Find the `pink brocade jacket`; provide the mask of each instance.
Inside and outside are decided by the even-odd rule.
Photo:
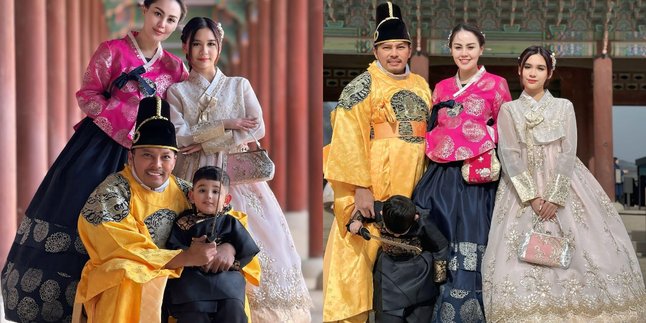
[[[184,80],[188,77],[188,73],[181,59],[162,49],[161,44],[151,59],[147,62],[135,39],[137,32],[131,32],[123,38],[111,40],[101,43],[91,58],[83,78],[81,89],[76,94],[77,99],[80,109],[91,118],[98,127],[119,144],[127,148],[131,147],[132,136],[137,114],[139,101],[146,96],[140,90],[138,80],[129,80],[121,89],[111,84],[123,73],[127,73],[143,65],[145,72],[141,75],[149,84],[153,82],[156,89],[156,95],[165,98],[166,91],[169,86]],[[109,98],[103,95],[109,91]]]
[[[432,131],[426,133],[426,155],[432,160],[439,163],[443,163],[468,159],[482,154],[496,147],[497,139],[497,118],[501,105],[505,102],[511,101],[511,96],[505,79],[501,77],[487,72],[482,66],[481,68],[464,87],[460,84],[457,76],[445,79],[438,83],[433,92],[433,105],[443,101],[453,100],[457,103],[452,109],[444,108],[439,111],[436,126]],[[487,123],[491,118],[494,124],[488,127]]]

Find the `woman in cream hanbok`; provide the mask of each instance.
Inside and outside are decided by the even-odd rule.
[[[612,203],[595,178],[576,156],[577,134],[573,105],[570,101],[553,97],[543,86],[551,76],[556,62],[554,55],[542,47],[532,46],[525,50],[519,58],[519,71],[524,89],[519,99],[503,105],[498,118],[499,152],[504,173],[497,192],[488,246],[483,261],[483,290],[486,319],[491,322],[642,322],[646,317],[646,294],[643,280],[634,250],[623,223]],[[563,234],[571,242],[571,263],[567,269],[536,265],[521,261],[518,257],[519,245],[536,220],[543,229],[558,233],[557,218]]]
[[[206,165],[222,166],[222,158],[226,153],[242,151],[255,141],[251,134],[257,139],[263,138],[265,130],[260,105],[248,80],[240,77],[227,77],[215,66],[221,49],[223,32],[220,26],[208,18],[193,18],[182,31],[183,48],[186,53],[191,71],[188,80],[172,86],[167,93],[171,109],[171,118],[176,128],[178,144],[181,152],[175,170],[177,176],[190,180],[197,169]],[[231,204],[234,210],[241,211],[248,215],[249,230],[260,249],[261,277],[260,286],[246,286],[252,314],[252,322],[310,322],[311,300],[301,272],[301,261],[296,249],[283,213],[274,195],[266,182],[259,183],[232,185],[229,192],[232,197]]]

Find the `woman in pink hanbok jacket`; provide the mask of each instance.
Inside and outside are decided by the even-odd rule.
[[[484,312],[482,308],[482,287],[480,271],[481,260],[486,247],[495,194],[498,183],[490,159],[496,148],[496,124],[500,106],[511,99],[505,79],[487,72],[483,66],[479,67],[477,62],[484,49],[485,36],[474,26],[459,24],[452,31],[449,41],[450,50],[458,70],[455,76],[441,81],[435,87],[433,94],[433,110],[428,125],[432,129],[426,133],[426,154],[432,161],[413,192],[413,200],[421,208],[428,209],[430,217],[451,244],[447,272],[447,282],[440,287],[440,294],[435,305],[433,318],[434,322],[484,322]],[[470,163],[470,168],[464,170],[463,165]]]
[[[2,273],[2,295],[6,317],[13,321],[61,322],[70,320],[77,283],[88,256],[77,234],[77,222],[80,210],[93,190],[110,174],[122,169],[127,159],[127,151],[130,147],[139,102],[142,98],[155,95],[165,98],[166,89],[171,85],[187,78],[187,72],[181,60],[163,49],[160,44],[177,28],[178,22],[186,15],[186,8],[182,0],[146,0],[143,5],[143,28],[138,32],[129,32],[124,38],[112,40],[101,43],[91,59],[84,75],[81,89],[76,93],[79,106],[87,116],[75,127],[76,131],[48,172],[27,209],[25,216],[19,228]]]

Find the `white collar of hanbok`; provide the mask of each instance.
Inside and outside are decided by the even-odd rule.
[[[127,35],[138,56],[143,63],[144,67],[148,70],[150,66],[154,64],[163,54],[163,49],[160,42],[156,51],[152,58],[148,62],[136,40],[135,35],[139,33],[130,31]]]
[[[212,81],[210,82],[202,75],[194,70],[192,70],[189,76],[189,80],[198,86],[203,91],[198,100],[198,109],[199,107],[198,120],[201,122],[207,122],[211,113],[216,107],[217,103],[217,94],[222,87],[225,76],[220,70],[216,68],[216,73]]]
[[[394,74],[388,71],[382,66],[378,60],[376,62],[377,67],[384,73],[390,77],[398,80],[402,80],[406,78],[410,75],[410,69],[407,63],[404,73],[400,74]]]
[[[524,91],[519,98],[523,104],[525,108],[525,113],[524,113],[527,126],[530,128],[534,128],[539,124],[543,122],[544,118],[543,113],[547,107],[551,102],[552,97],[551,93],[547,90],[545,90],[544,95],[537,101],[531,96]]]
[[[170,182],[170,177],[160,186],[157,188],[152,188],[148,186],[141,181],[137,175],[133,166],[132,165],[130,170],[133,177],[141,186],[148,190],[159,193],[163,192]]]
[[[469,80],[466,85],[462,86],[462,85],[459,78],[459,71],[456,73],[455,78],[456,86],[457,86],[459,90],[453,94],[453,98],[457,97],[461,94],[473,84],[481,79],[484,74],[486,71],[484,66],[481,66],[481,67]]]
[[[208,92],[212,92],[212,87],[222,78],[224,74],[216,67],[216,72],[213,80],[209,82],[209,80],[201,74],[194,69],[191,70],[189,74],[189,81],[190,81],[197,85],[202,89],[208,89]]]

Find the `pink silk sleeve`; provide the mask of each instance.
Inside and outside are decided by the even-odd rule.
[[[511,101],[511,95],[509,90],[508,85],[505,79],[501,78],[499,86],[496,90],[496,94],[492,108],[492,115],[494,120],[493,129],[493,134],[492,138],[494,143],[498,143],[499,138],[498,137],[498,117],[502,104],[506,103]]]
[[[107,91],[110,85],[111,77],[112,53],[107,42],[101,43],[91,58],[83,77],[82,86],[76,94],[79,107],[83,112],[93,119],[100,115],[103,110],[108,106],[110,100],[105,98],[103,94]]]

